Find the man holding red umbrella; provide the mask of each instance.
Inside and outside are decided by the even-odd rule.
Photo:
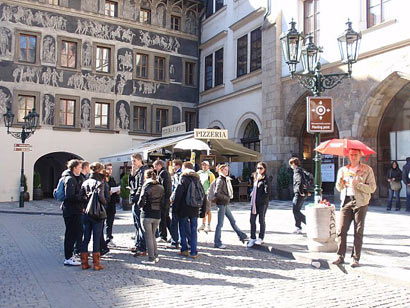
[[[359,161],[363,155],[363,150],[351,148],[348,152],[350,164],[339,169],[336,184],[336,189],[341,192],[341,205],[339,229],[337,234],[338,240],[338,250],[337,248],[338,259],[333,262],[333,264],[343,264],[346,251],[346,241],[347,235],[351,222],[354,221],[354,245],[352,253],[353,260],[350,267],[358,267],[359,263],[362,245],[363,241],[364,223],[371,195],[376,189],[375,177],[371,167]]]

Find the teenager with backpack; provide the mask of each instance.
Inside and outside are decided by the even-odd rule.
[[[149,169],[144,172],[144,183],[138,205],[142,210],[141,216],[144,235],[148,252],[148,260],[144,260],[140,263],[153,265],[159,261],[158,255],[157,244],[155,237],[155,233],[159,225],[161,217],[161,210],[163,207],[165,191],[162,185],[157,180],[157,176],[154,170]]]
[[[289,161],[289,166],[293,169],[294,173],[293,178],[293,183],[294,197],[292,202],[293,204],[293,212],[295,220],[295,224],[296,228],[294,233],[301,234],[302,230],[301,223],[304,223],[306,226],[306,217],[301,211],[305,198],[309,194],[307,190],[306,184],[304,179],[305,177],[305,173],[304,169],[300,165],[301,163],[298,157],[292,157]]]
[[[228,219],[233,229],[237,234],[240,241],[244,242],[249,239],[246,234],[239,229],[231,212],[229,205],[230,200],[233,198],[233,189],[229,175],[229,167],[226,163],[219,166],[219,176],[216,181],[215,194],[215,201],[217,205],[218,209],[218,220],[216,230],[215,229],[214,246],[215,248],[224,249],[227,247],[221,243],[221,232],[223,225],[225,215]]]
[[[82,264],[76,260],[73,255],[75,241],[79,238],[82,229],[81,222],[82,209],[84,200],[83,199],[80,192],[80,186],[81,160],[74,159],[67,163],[67,169],[62,173],[62,177],[59,182],[59,186],[61,181],[63,187],[64,197],[60,197],[62,201],[61,207],[63,212],[63,216],[66,228],[64,242],[64,252],[65,256],[64,265],[69,266],[78,266]],[[56,190],[60,190],[57,186]]]
[[[205,216],[206,204],[205,194],[202,186],[200,182],[199,175],[195,172],[193,164],[190,162],[184,162],[183,164],[181,178],[175,192],[174,210],[179,218],[179,228],[181,240],[181,255],[193,258],[198,258],[197,243],[197,224],[198,216],[202,218]],[[189,254],[188,251],[186,229],[187,221],[191,234],[191,239],[190,243],[191,249]]]
[[[104,219],[97,219],[85,213],[83,217],[84,237],[81,252],[81,262],[83,270],[90,268],[88,261],[88,245],[90,241],[92,232],[93,240],[93,260],[94,270],[100,270],[105,268],[100,263],[100,259],[101,255],[100,250],[100,243],[103,230],[103,223]],[[98,202],[105,206],[107,205],[107,200],[105,196],[105,186],[104,182],[105,172],[104,167],[101,163],[95,162],[90,165],[91,172],[90,177],[82,184],[81,193],[89,202],[95,189],[98,196]]]
[[[255,244],[262,245],[265,233],[266,224],[265,221],[265,217],[269,202],[270,190],[270,183],[269,179],[266,174],[267,166],[265,162],[259,162],[256,167],[256,171],[253,176],[254,180],[253,189],[251,195],[251,213],[250,217],[251,231],[251,238],[247,246],[251,247]],[[260,230],[258,239],[256,239],[256,219],[259,215],[259,220]]]
[[[209,170],[210,166],[209,162],[207,161],[203,161],[201,165],[202,168],[203,169],[197,172],[200,177],[201,185],[202,183],[206,196],[208,193],[209,189],[211,185],[215,180],[215,177],[213,173]],[[206,211],[205,216],[202,221],[202,225],[198,228],[198,232],[199,231],[205,230],[205,232],[211,232],[211,220],[212,216],[211,211],[211,204],[212,203],[207,200],[206,207]],[[207,216],[208,218],[208,223],[206,229],[205,227]]]

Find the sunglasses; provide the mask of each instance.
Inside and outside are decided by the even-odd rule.
[[[257,167],[256,169],[263,170],[265,168],[261,167]]]

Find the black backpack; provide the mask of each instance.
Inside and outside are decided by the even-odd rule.
[[[313,174],[309,172],[302,168],[302,184],[303,190],[311,193],[314,192],[314,179]]]
[[[188,186],[188,187],[186,195],[186,202],[187,206],[197,208],[201,208],[203,204],[205,196],[205,193],[202,185],[200,181],[193,178]]]

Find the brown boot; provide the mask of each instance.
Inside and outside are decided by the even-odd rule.
[[[82,269],[85,270],[89,268],[90,268],[90,266],[88,262],[88,252],[82,252],[81,255],[81,259]]]
[[[100,270],[105,269],[103,268],[105,267],[101,266],[100,261],[100,252],[95,252],[97,253],[93,253],[93,258],[94,270]]]

